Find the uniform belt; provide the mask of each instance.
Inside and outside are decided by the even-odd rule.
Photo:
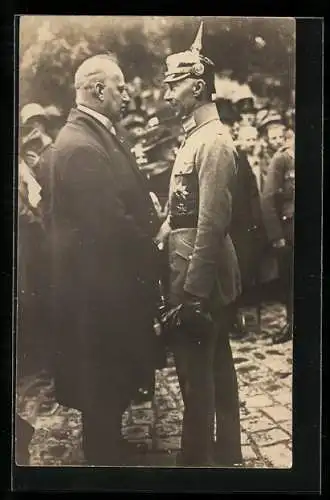
[[[196,215],[171,215],[170,220],[170,226],[172,230],[178,229],[191,228],[197,228],[198,222],[198,216]]]

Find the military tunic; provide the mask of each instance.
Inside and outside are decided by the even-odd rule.
[[[185,407],[183,420],[181,465],[209,465],[215,463],[228,465],[241,461],[240,430],[237,381],[228,336],[228,318],[227,307],[241,292],[240,274],[234,246],[228,232],[231,218],[231,187],[234,182],[236,173],[235,150],[232,141],[219,120],[214,103],[210,103],[198,108],[184,124],[186,137],[178,153],[172,172],[169,194],[169,211],[168,222],[171,228],[169,239],[169,255],[170,265],[169,294],[170,302],[175,305],[185,301],[185,293],[207,300],[214,322],[212,332],[201,331],[198,341],[191,331],[182,329],[175,332],[171,343]],[[214,444],[214,415],[216,415],[216,441]]]
[[[294,152],[292,148],[285,146],[278,151],[273,158],[269,168],[262,198],[262,203],[265,222],[268,237],[271,242],[285,238],[289,244],[293,243],[294,206],[295,180]]]
[[[236,253],[228,231],[231,219],[231,192],[236,172],[235,149],[231,138],[221,123],[216,112],[215,105],[211,104],[199,109],[201,114],[205,114],[205,118],[196,123],[193,117],[184,124],[187,131],[186,137],[177,155],[172,171],[169,194],[169,223],[172,229],[170,236],[171,291],[170,296],[173,303],[179,303],[184,292],[206,299],[217,297],[222,305],[226,305],[234,301],[241,291],[241,282]]]

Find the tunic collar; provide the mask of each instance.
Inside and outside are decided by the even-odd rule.
[[[188,117],[184,119],[182,125],[184,130],[187,135],[201,126],[211,121],[215,120],[219,120],[219,117],[215,103],[207,103],[194,110]]]

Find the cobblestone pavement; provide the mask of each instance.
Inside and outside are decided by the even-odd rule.
[[[282,325],[284,321],[284,310],[278,303],[263,305],[261,317],[261,330],[257,332],[254,310],[246,310],[246,321],[250,334],[247,339],[231,342],[238,377],[240,394],[242,442],[244,465],[249,468],[291,468],[292,430],[291,386],[292,382],[292,342],[273,346],[270,339]],[[64,465],[84,465],[81,444],[81,417],[78,411],[57,405],[52,398],[52,382],[46,379],[33,377],[23,381],[23,385],[18,392],[18,407],[21,415],[34,426],[35,431],[30,447],[31,465],[63,466]],[[175,369],[170,363],[167,368],[157,371],[155,396],[153,401],[130,407],[123,417],[123,433],[128,440],[141,446],[141,452],[132,465],[153,466],[175,466],[175,456],[180,447],[180,440],[183,406]]]

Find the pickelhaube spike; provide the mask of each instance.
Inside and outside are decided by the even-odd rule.
[[[189,49],[183,52],[168,56],[166,61],[167,69],[165,76],[164,83],[167,83],[181,80],[188,77],[200,78],[206,71],[206,70],[214,67],[214,63],[209,58],[205,57],[202,53],[203,20],[201,22],[194,41]]]
[[[201,52],[202,48],[202,44],[203,26],[203,22],[202,20],[200,26],[196,35],[196,37],[190,49],[191,51],[199,54]]]

